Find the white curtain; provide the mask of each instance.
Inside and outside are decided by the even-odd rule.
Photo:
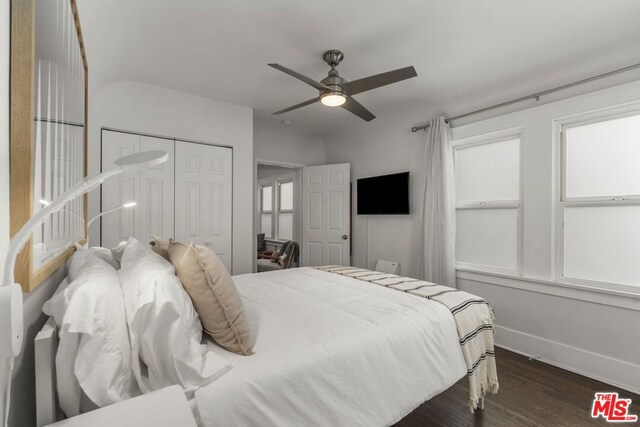
[[[453,154],[450,136],[450,127],[442,116],[433,119],[428,130],[423,165],[425,172],[425,177],[421,217],[421,250],[419,262],[420,272],[426,281],[452,287],[456,287],[455,276],[455,176]]]

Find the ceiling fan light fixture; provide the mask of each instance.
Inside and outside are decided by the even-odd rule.
[[[325,106],[334,107],[340,106],[347,111],[368,122],[375,119],[374,115],[356,100],[352,96],[375,89],[418,76],[413,66],[406,67],[350,81],[346,80],[340,76],[336,68],[345,56],[341,51],[333,49],[326,51],[323,55],[323,59],[331,68],[328,72],[326,77],[319,81],[315,80],[288,68],[276,63],[269,63],[268,65],[303,82],[317,90],[319,95],[316,97],[281,110],[271,113],[275,115],[280,115],[315,103],[319,101]]]
[[[340,92],[328,92],[320,96],[322,104],[331,107],[335,107],[343,105],[346,101],[346,95]]]

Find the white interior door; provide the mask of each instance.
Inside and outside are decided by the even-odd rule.
[[[350,164],[343,164],[303,167],[303,235],[301,252],[302,256],[302,265],[307,266],[332,265],[350,265]]]
[[[228,148],[180,141],[176,141],[175,199],[176,203],[175,222],[176,240],[190,242],[209,247],[221,258],[228,270],[232,270],[232,149]]]
[[[131,133],[102,130],[102,170],[113,168],[113,161],[123,156],[141,151],[162,150],[169,154],[170,160],[161,165],[139,171],[127,172],[118,175],[105,182],[102,186],[102,201],[101,210],[104,211],[134,200],[138,204],[133,208],[119,210],[101,217],[101,246],[113,247],[132,236],[145,243],[154,235],[165,237],[174,237],[174,141],[170,139],[143,136]]]

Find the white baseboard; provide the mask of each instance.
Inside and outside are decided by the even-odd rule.
[[[496,346],[527,356],[534,358],[543,362],[611,385],[640,395],[640,365],[621,360],[568,345],[501,326],[496,325]]]

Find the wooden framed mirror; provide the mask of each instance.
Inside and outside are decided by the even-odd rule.
[[[75,0],[11,0],[11,53],[10,76],[11,85],[10,148],[11,163],[10,168],[10,227],[12,237],[35,212],[62,194],[87,174],[87,62]],[[74,252],[76,242],[86,242],[87,195],[68,203],[62,211],[52,215],[34,234],[17,259],[15,276],[25,292],[29,292],[50,275]]]

